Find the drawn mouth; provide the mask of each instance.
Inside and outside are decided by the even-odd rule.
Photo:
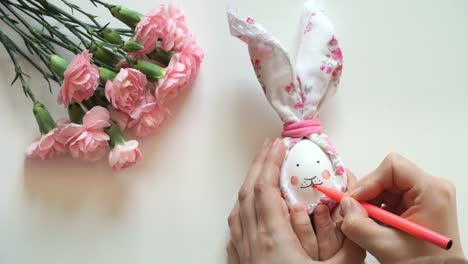
[[[308,188],[312,186],[313,185],[322,185],[323,183],[323,181],[319,178],[316,176],[315,176],[311,178],[304,178],[304,181],[305,179],[306,183],[308,183],[307,185],[301,184],[300,188]]]

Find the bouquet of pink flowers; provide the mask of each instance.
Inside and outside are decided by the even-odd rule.
[[[15,43],[7,33],[0,29],[0,39],[15,67],[16,74],[13,83],[19,80],[26,95],[32,102],[34,115],[38,125],[41,137],[29,146],[26,152],[28,157],[36,157],[43,160],[68,153],[74,158],[95,161],[107,155],[110,165],[115,172],[129,167],[142,159],[137,140],[126,140],[121,132],[128,130],[136,137],[144,137],[158,130],[171,115],[167,107],[168,102],[193,83],[199,71],[200,64],[203,58],[203,52],[188,28],[184,14],[174,5],[160,5],[145,15],[121,6],[109,4],[98,0],[89,0],[97,7],[107,8],[114,17],[124,23],[129,28],[111,28],[109,23],[102,25],[95,16],[66,0],[62,0],[61,4],[71,11],[45,0],[0,0],[0,20],[24,41],[25,50]],[[50,80],[60,85],[57,102],[67,109],[68,117],[55,122],[45,105],[37,100],[28,85],[27,77],[18,61],[17,56],[23,56],[46,80],[51,91]],[[73,53],[74,57],[70,62],[57,54],[58,49]],[[87,19],[81,20],[75,17],[74,12],[79,13]],[[63,27],[53,26],[50,21],[59,22]]]

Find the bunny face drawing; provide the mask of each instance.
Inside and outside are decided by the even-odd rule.
[[[332,163],[326,153],[315,143],[307,139],[302,139],[290,149],[283,165],[281,177],[283,181],[287,181],[288,188],[291,193],[290,196],[294,196],[297,202],[305,204],[317,203],[324,195],[312,188],[313,185],[323,185],[327,187],[336,187],[334,178],[341,177],[335,175]]]

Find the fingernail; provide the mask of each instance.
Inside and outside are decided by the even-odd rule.
[[[268,138],[264,141],[263,146],[262,148],[265,149],[271,144],[271,140],[272,139]]]
[[[340,220],[335,223],[335,224],[338,229],[341,230],[341,227],[343,223],[343,220]]]
[[[293,206],[293,209],[294,213],[299,213],[305,210],[304,206],[300,204],[297,204]]]
[[[356,197],[358,196],[363,192],[364,188],[361,186],[359,187],[353,191],[352,190],[351,195],[352,197]]]
[[[273,147],[276,148],[280,145],[281,140],[282,141],[280,138],[276,138],[273,144]]]
[[[342,210],[345,215],[352,211],[353,209],[353,204],[351,200],[353,198],[345,197],[340,202],[342,209]]]

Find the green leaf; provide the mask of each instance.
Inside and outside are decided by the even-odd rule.
[[[18,73],[16,73],[14,78],[12,82],[9,84],[12,85],[17,81],[20,76],[20,74]]]

